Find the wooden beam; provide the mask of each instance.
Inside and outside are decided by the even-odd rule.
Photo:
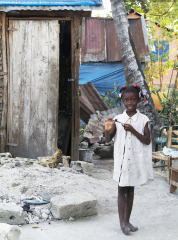
[[[5,126],[4,131],[1,131],[0,135],[1,137],[0,151],[3,152],[5,152],[6,148],[6,139],[7,135],[6,135],[7,117],[7,105],[8,101],[7,97],[7,64],[6,49],[7,45],[6,32],[6,14],[4,11],[2,14],[2,54],[3,68],[3,72],[6,73],[5,75],[4,73],[4,78],[3,82],[4,84],[3,89],[4,87],[3,96],[3,110],[2,115],[1,126]]]
[[[72,50],[73,54],[72,59],[72,77],[74,80],[74,82],[72,82],[72,146],[71,157],[72,161],[80,160],[79,159],[79,134],[80,120],[80,116],[79,97],[78,93],[79,87],[79,77],[80,57],[81,53],[80,44],[80,22],[81,24],[80,17],[80,12],[74,12],[74,19],[72,29]]]
[[[62,17],[64,18],[58,17],[28,17],[24,18],[14,17],[9,17],[9,20],[58,20],[63,21],[61,20],[66,21],[71,21],[71,18],[67,17],[69,18],[66,18]],[[14,30],[12,28],[12,31],[16,31]],[[10,28],[7,30],[11,30]]]
[[[71,11],[65,10],[52,11],[34,10],[35,11],[27,10],[23,10],[19,11],[13,12],[8,12],[7,15],[9,17],[30,17],[35,16],[35,17],[39,16],[44,17],[50,16],[51,17],[73,17],[74,15],[74,11],[70,10]]]

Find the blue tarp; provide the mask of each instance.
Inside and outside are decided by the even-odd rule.
[[[102,0],[67,0],[9,0],[0,0],[0,6],[83,6],[94,5],[92,6],[98,5],[102,5]]]
[[[160,48],[158,51],[158,41],[154,41],[154,44],[152,52],[154,54],[153,59],[152,61],[154,62],[158,61],[158,54],[159,52],[159,57],[163,57],[163,61],[165,62],[165,61],[169,60],[169,42],[167,41],[159,41],[159,43],[161,46],[163,42],[163,49]]]
[[[126,84],[125,83],[126,81],[125,77],[123,63],[121,62],[117,62],[113,63],[82,63],[80,67],[79,84],[80,85],[86,84],[88,82],[92,82],[95,87],[100,94],[102,93],[105,94],[105,92],[109,90],[114,91],[114,82],[116,82],[116,85],[121,87]],[[142,63],[142,69],[144,69],[145,65],[146,64]]]

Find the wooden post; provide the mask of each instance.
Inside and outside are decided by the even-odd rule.
[[[6,50],[7,46],[6,37],[6,14],[4,11],[1,16],[2,24],[2,64],[4,76],[3,79],[3,95],[2,112],[2,116],[0,134],[0,150],[1,152],[5,152],[6,140],[6,136],[7,118],[7,100],[8,102],[7,95],[7,63]]]
[[[80,12],[75,11],[74,14],[74,18],[72,26],[72,77],[74,80],[74,82],[72,82],[72,122],[71,141],[72,139],[71,148],[71,157],[72,161],[76,161],[79,160],[79,137],[80,117],[79,97],[78,91],[79,93],[79,77],[80,57],[81,52],[80,49]]]

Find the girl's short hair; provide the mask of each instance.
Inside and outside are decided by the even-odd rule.
[[[138,98],[144,98],[144,96],[141,91],[141,88],[136,84],[134,85],[123,86],[120,90],[120,93],[122,93],[121,96],[122,97],[124,93],[130,92],[134,92],[138,94]]]

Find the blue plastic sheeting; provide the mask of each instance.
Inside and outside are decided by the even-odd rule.
[[[5,0],[0,0],[0,6],[83,6],[94,5],[92,6],[98,5],[102,5],[102,0],[83,0],[85,1],[79,0],[44,0],[29,0],[31,1],[25,0],[19,0],[21,1],[13,0],[9,0],[11,1]]]
[[[115,63],[82,63],[80,67],[79,84],[80,85],[86,84],[88,82],[92,82],[95,87],[100,94],[102,93],[105,94],[105,92],[109,90],[114,91],[114,82],[116,82],[116,85],[121,87],[126,84],[125,83],[126,81],[124,71],[123,63],[122,62],[119,62]],[[142,63],[142,69],[144,70],[145,65],[146,64]]]

